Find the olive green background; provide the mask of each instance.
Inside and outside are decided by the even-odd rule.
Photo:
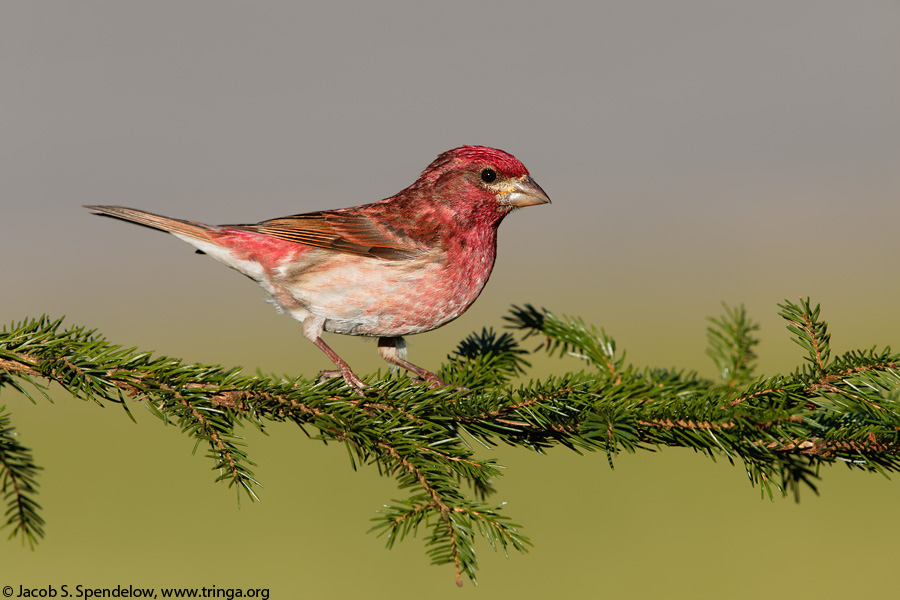
[[[897,269],[900,167],[900,5],[896,1],[649,1],[607,2],[292,3],[288,2],[5,2],[0,7],[0,313],[5,323],[45,313],[96,328],[115,342],[195,361],[309,376],[330,365],[288,317],[276,315],[254,285],[165,235],[91,216],[81,204],[122,204],[189,219],[234,223],[374,201],[406,187],[439,152],[461,144],[491,144],[516,154],[554,202],[514,213],[502,226],[498,263],[488,288],[470,312],[441,330],[409,339],[412,360],[433,369],[462,337],[483,326],[500,327],[510,304],[529,302],[603,326],[636,363],[714,372],[704,353],[706,317],[719,314],[721,301],[744,304],[762,326],[759,368],[762,373],[785,372],[803,361],[776,314],[779,300],[807,295],[822,303],[836,352],[900,342]],[[544,457],[505,447],[495,453],[508,468],[495,497],[536,543],[532,553],[505,558],[482,543],[479,585],[456,590],[451,567],[429,567],[421,540],[408,540],[389,552],[367,529],[378,506],[404,494],[370,468],[352,472],[344,448],[313,442],[288,425],[246,432],[263,502],[238,505],[188,439],[135,404],[136,426],[115,405],[100,410],[53,390],[53,405],[3,390],[0,398],[44,470],[39,478],[48,536],[34,552],[14,542],[0,544],[0,585],[267,587],[273,598],[326,597],[658,597],[679,598],[840,597],[895,593],[898,482],[836,466],[824,470],[818,498],[762,500],[741,469],[682,450],[618,457],[611,471],[604,457],[557,450]],[[382,368],[372,341],[331,336],[328,341],[362,374]],[[578,362],[534,356],[533,376],[582,368]]]

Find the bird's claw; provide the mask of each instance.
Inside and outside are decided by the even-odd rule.
[[[332,369],[320,371],[317,377],[317,383],[322,383],[330,379],[341,377],[350,386],[359,390],[362,390],[369,386],[351,371],[353,370]],[[449,384],[436,374],[427,371],[421,375],[423,382],[427,384],[430,389],[435,389],[445,387],[452,388],[456,391],[469,391],[467,387],[455,386]]]
[[[329,379],[338,377],[342,377],[346,384],[361,391],[368,386],[357,376],[353,372],[349,370],[345,372],[339,369],[333,369],[331,370],[324,370],[319,373],[316,382],[321,383]]]

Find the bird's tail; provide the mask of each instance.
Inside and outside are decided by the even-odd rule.
[[[135,223],[141,225],[197,240],[206,241],[211,241],[212,237],[211,233],[216,227],[193,221],[171,218],[140,210],[119,206],[95,205],[87,205],[84,207],[97,214]]]

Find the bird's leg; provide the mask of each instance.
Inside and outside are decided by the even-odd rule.
[[[347,384],[358,389],[362,389],[366,387],[365,383],[353,372],[348,364],[320,338],[324,329],[325,319],[320,316],[311,315],[306,309],[298,304],[287,292],[276,296],[277,304],[290,312],[293,317],[300,321],[304,336],[326,354],[338,368],[337,370],[326,370],[319,373],[319,381],[329,378],[341,376]]]
[[[340,376],[344,379],[347,384],[361,390],[367,386],[359,377],[355,375],[348,364],[332,349],[319,337],[314,340],[314,344],[326,354],[335,364],[339,368],[336,370],[327,370],[320,373],[321,378]]]
[[[430,387],[443,387],[449,385],[435,374],[409,362],[400,356],[400,351],[405,348],[405,343],[402,337],[381,337],[378,341],[378,350],[383,359],[390,364],[403,368],[413,373],[429,383]]]

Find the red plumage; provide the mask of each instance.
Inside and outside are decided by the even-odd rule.
[[[339,368],[325,375],[341,375],[350,386],[365,387],[349,367],[321,338],[322,331],[379,337],[379,352],[389,363],[403,367],[435,385],[445,385],[436,375],[405,360],[400,352],[404,347],[402,336],[434,329],[461,315],[477,299],[492,270],[496,254],[496,232],[502,219],[515,208],[549,202],[549,198],[530,176],[523,164],[510,154],[494,148],[465,146],[440,154],[410,186],[390,198],[362,206],[288,216],[250,225],[212,226],[116,206],[87,206],[98,213],[167,231],[260,283],[278,306],[302,323],[304,335],[325,352]]]

